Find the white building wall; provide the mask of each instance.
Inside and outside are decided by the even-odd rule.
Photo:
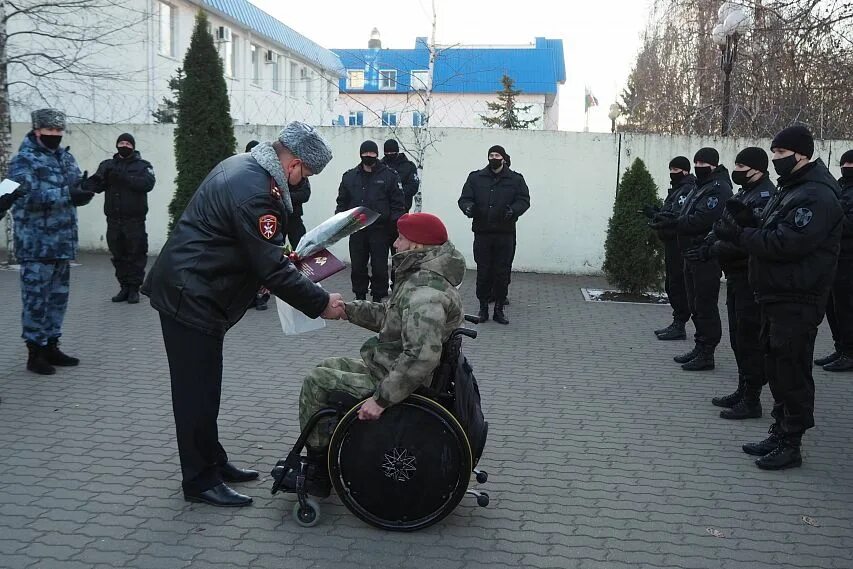
[[[664,197],[669,181],[667,164],[672,157],[681,154],[691,157],[701,146],[712,146],[719,149],[723,163],[730,167],[738,151],[747,146],[769,147],[771,140],[727,139],[623,134],[619,135],[565,132],[501,131],[486,129],[434,129],[437,143],[427,155],[422,189],[424,210],[439,215],[446,223],[451,237],[473,266],[471,223],[457,208],[457,201],[468,172],[485,166],[488,147],[501,143],[512,156],[513,169],[523,173],[530,189],[532,208],[518,223],[518,247],[515,264],[517,270],[557,273],[599,273],[603,261],[606,232],[615,197],[617,179],[636,157],[644,160]],[[151,194],[148,230],[152,254],[157,252],[165,242],[168,219],[167,206],[174,190],[173,128],[169,125],[74,125],[65,137],[82,168],[93,171],[101,160],[112,154],[113,140],[124,130],[134,133],[142,155],[153,163],[159,183]],[[306,207],[305,223],[309,229],[333,214],[341,174],[358,163],[358,148],[365,138],[382,142],[392,134],[386,129],[326,128],[320,130],[331,144],[335,157],[323,173],[312,178],[312,196]],[[96,196],[91,204],[79,210],[81,248],[106,250],[103,196]],[[853,146],[853,141],[818,141],[815,157],[822,157],[835,176],[841,175],[837,163],[841,154]],[[277,127],[238,127],[236,133],[240,147],[251,139],[270,140],[277,134]],[[30,127],[26,124],[14,124],[14,141],[20,140]],[[349,259],[345,242],[332,250],[343,259]]]
[[[13,121],[27,121],[32,108],[51,104],[65,110],[72,122],[125,123],[153,123],[152,114],[164,97],[173,98],[167,82],[182,65],[184,56],[189,46],[198,6],[186,0],[170,0],[174,16],[175,56],[160,54],[157,14],[158,0],[128,0],[109,8],[110,18],[116,28],[122,27],[120,48],[92,47],[93,55],[86,60],[88,66],[106,71],[99,78],[66,81],[48,90],[46,100],[34,97],[29,87],[14,84],[27,78],[18,66],[10,66],[11,96],[18,103],[13,106]],[[236,124],[278,124],[298,119],[316,125],[329,125],[337,115],[333,107],[338,95],[338,77],[271,42],[208,11],[212,27],[229,26],[237,40],[236,72],[226,77],[231,105],[231,114]],[[281,85],[279,90],[273,90],[272,64],[263,63],[263,52],[269,49],[280,55]],[[252,81],[251,43],[261,48],[260,81]],[[292,63],[296,74],[290,75]],[[119,77],[106,77],[108,72]]]
[[[364,111],[364,127],[382,126],[381,118],[384,111],[397,113],[398,126],[412,127],[412,112],[423,111],[424,106],[422,96],[414,93],[341,93],[335,107],[337,115],[343,116],[346,125],[351,112]],[[495,116],[488,110],[487,103],[497,101],[497,95],[433,93],[431,103],[432,107],[430,121],[430,126],[440,128],[483,128],[481,116]],[[531,109],[519,115],[526,120],[539,117],[538,121],[530,130],[542,130],[550,126],[556,131],[556,118],[560,110],[555,107],[545,109],[545,95],[526,94],[522,93],[517,99],[517,106],[531,105]]]

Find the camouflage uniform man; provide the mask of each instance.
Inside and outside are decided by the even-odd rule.
[[[465,270],[465,259],[448,239],[446,228],[439,218],[427,213],[403,214],[397,225],[399,235],[394,245],[398,252],[392,259],[398,285],[387,304],[364,301],[357,301],[346,304],[346,318],[354,324],[378,333],[362,346],[361,359],[345,358],[329,358],[310,372],[304,381],[299,402],[300,423],[303,429],[312,415],[328,404],[328,394],[333,391],[343,391],[360,399],[372,395],[359,409],[359,420],[377,420],[385,409],[404,400],[421,386],[429,382],[440,360],[443,344],[463,321],[462,302],[456,287],[462,282]],[[326,463],[329,441],[327,426],[322,420],[308,438],[309,475],[306,488],[314,495],[324,497],[330,494],[330,483]],[[283,481],[285,487],[295,488],[295,473],[291,470]]]
[[[65,115],[56,109],[42,109],[32,112],[32,131],[28,133],[10,164],[9,177],[19,183],[24,195],[15,202],[12,212],[14,222],[15,252],[21,264],[22,318],[23,334],[29,353],[27,369],[39,374],[48,375],[56,373],[54,366],[76,366],[80,361],[63,353],[58,346],[69,294],[70,261],[76,257],[78,240],[76,207],[89,203],[95,193],[82,190],[81,186],[85,179],[72,155],[60,146],[65,127]]]

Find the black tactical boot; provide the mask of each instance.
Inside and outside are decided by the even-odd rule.
[[[676,322],[674,320],[672,323],[665,327],[654,331],[654,333],[656,336],[661,334],[669,330]]]
[[[366,301],[367,296],[365,292],[364,294],[356,294],[355,299],[357,301]]]
[[[745,393],[738,403],[729,409],[726,409],[720,412],[720,417],[724,419],[733,420],[741,420],[762,417],[762,409],[759,396],[751,393]]]
[[[777,447],[754,462],[760,469],[767,470],[780,470],[802,466],[802,458],[800,449],[801,445],[801,435],[785,435],[781,440]]]
[[[831,363],[842,357],[838,351],[834,351],[833,353],[829,355],[822,358],[816,359],[814,360],[814,364],[821,367]]]
[[[686,339],[685,323],[679,322],[673,322],[670,326],[659,334],[657,334],[657,338],[662,341],[677,340],[682,340]]]
[[[129,287],[128,292],[127,300],[128,304],[138,304],[140,301],[139,291],[139,287],[133,286],[134,287]]]
[[[327,459],[328,461],[328,447],[319,449],[314,449],[310,447],[306,447],[308,464],[305,485],[306,492],[314,497],[325,498],[329,496],[331,492],[331,482],[328,470]],[[285,489],[289,491],[294,491],[296,487],[297,472],[291,468],[285,475],[281,485]]]
[[[695,358],[682,365],[682,369],[686,371],[700,371],[713,370],[715,366],[714,353],[714,349],[712,348],[704,347],[700,349]]]
[[[836,372],[843,372],[853,370],[853,358],[846,355],[842,355],[837,359],[829,363],[824,365],[823,368],[825,371]]]
[[[504,305],[502,301],[496,301],[495,305],[493,318],[496,323],[503,325],[508,325],[509,321],[504,312]]]
[[[46,348],[38,346],[38,345],[32,342],[27,342],[28,354],[27,369],[32,372],[42,375],[52,375],[56,373],[55,369],[45,358],[45,352]]]
[[[749,455],[758,456],[764,456],[779,446],[782,438],[778,431],[778,428],[774,422],[768,430],[769,436],[765,439],[757,443],[750,443],[742,445],[742,450]]]
[[[716,397],[711,400],[712,405],[725,408],[732,408],[743,398],[744,392],[745,382],[742,376],[740,376],[738,386],[735,392],[722,397]]]
[[[44,358],[48,363],[54,366],[69,367],[73,367],[79,365],[79,359],[64,354],[58,347],[59,343],[58,338],[50,338],[47,345],[44,349]]]
[[[128,300],[129,292],[129,287],[122,285],[119,293],[111,298],[111,301],[115,303],[124,302]]]
[[[481,301],[478,316],[480,323],[486,323],[489,319],[489,305],[487,301]]]
[[[675,362],[680,364],[684,364],[694,359],[699,353],[701,349],[699,345],[697,345],[691,350],[683,354],[676,356],[673,358]]]

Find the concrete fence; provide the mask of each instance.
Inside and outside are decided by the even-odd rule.
[[[664,197],[669,181],[667,164],[672,157],[680,154],[690,157],[703,145],[719,149],[723,163],[731,169],[737,151],[748,146],[759,146],[769,150],[770,140],[620,134],[616,135],[554,131],[510,131],[483,129],[433,129],[436,142],[426,157],[422,187],[423,209],[439,216],[446,222],[452,239],[473,265],[471,223],[459,210],[456,203],[468,172],[485,166],[487,150],[493,144],[502,144],[511,156],[513,170],[523,173],[530,189],[532,207],[518,223],[518,245],[515,268],[522,271],[583,274],[599,273],[604,257],[604,244],[619,177],[635,158],[643,159],[658,185],[660,195]],[[148,231],[152,255],[165,244],[168,221],[167,207],[173,193],[175,174],[172,125],[72,125],[64,140],[82,167],[93,174],[101,160],[113,155],[115,138],[124,130],[133,133],[143,157],[153,163],[158,181],[149,199]],[[358,150],[362,140],[373,139],[380,145],[391,133],[383,128],[320,128],[332,147],[335,157],[323,173],[312,178],[312,196],[305,213],[306,227],[312,227],[332,214],[342,173],[359,162]],[[102,212],[103,196],[97,196],[89,206],[79,209],[81,249],[106,250],[106,223]],[[840,174],[837,163],[842,153],[853,147],[852,141],[819,141],[815,155],[823,158],[836,176]],[[273,140],[277,127],[242,126],[235,128],[239,150],[251,139]],[[29,125],[15,124],[12,132],[15,144],[26,134]],[[348,260],[346,243],[335,246],[334,253]],[[397,134],[405,144],[408,132],[402,128]]]

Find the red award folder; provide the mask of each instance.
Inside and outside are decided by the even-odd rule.
[[[313,282],[317,283],[339,272],[345,268],[344,263],[334,256],[328,250],[324,249],[307,257],[293,261],[296,268]]]

